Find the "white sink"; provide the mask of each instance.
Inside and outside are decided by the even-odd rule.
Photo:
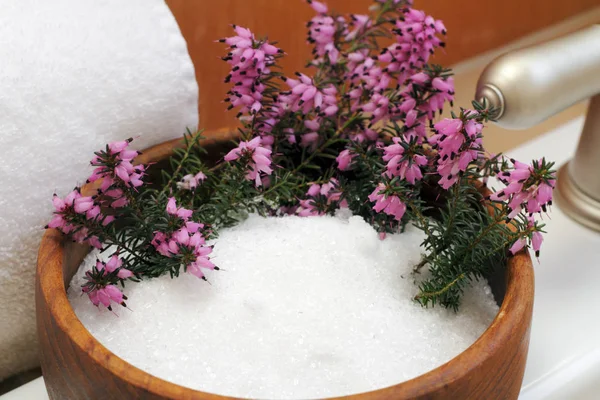
[[[547,233],[538,264],[534,260],[535,276],[535,300],[530,345],[526,370],[520,398],[524,400],[537,399],[600,399],[600,321],[598,315],[600,301],[600,234],[579,225],[567,217],[555,203],[546,225]],[[583,118],[579,118],[506,153],[510,156],[524,162],[543,157],[556,161],[558,167],[570,159],[574,153],[583,124]],[[509,132],[505,134],[519,134]]]

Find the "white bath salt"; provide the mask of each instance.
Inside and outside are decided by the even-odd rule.
[[[82,276],[95,260],[95,253],[88,257],[71,283],[69,297],[77,315],[89,331],[110,350],[132,364],[160,378],[198,390],[225,395],[250,398],[303,399],[345,395],[383,388],[420,375],[444,363],[466,349],[483,333],[498,311],[488,286],[482,282],[467,290],[459,314],[437,307],[426,310],[411,300],[417,291],[410,273],[420,257],[423,234],[414,228],[380,241],[376,232],[362,218],[349,216],[264,218],[253,215],[236,227],[223,230],[216,241],[213,260],[222,270],[208,273],[209,284],[187,273],[175,280],[167,276],[138,284],[130,283],[125,290],[129,309],[113,306],[118,317],[105,309],[97,310],[81,292]]]

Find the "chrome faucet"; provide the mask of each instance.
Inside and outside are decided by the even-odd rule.
[[[480,77],[477,86],[476,99],[487,102],[498,109],[497,124],[508,129],[524,129],[535,125],[574,104],[591,97],[584,126],[575,156],[559,169],[556,190],[556,200],[563,211],[575,220],[592,229],[600,231],[600,23],[577,32],[542,44],[510,52],[499,57],[489,64]]]

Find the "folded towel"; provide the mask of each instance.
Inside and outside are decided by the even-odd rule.
[[[34,300],[34,279],[37,250],[44,226],[51,217],[51,197],[54,192],[64,196],[77,183],[82,183],[91,171],[89,164],[93,152],[108,142],[138,136],[134,147],[141,148],[181,135],[187,127],[194,130],[197,125],[197,85],[185,42],[174,18],[163,0],[4,0],[0,17],[0,381],[12,374],[37,365]]]

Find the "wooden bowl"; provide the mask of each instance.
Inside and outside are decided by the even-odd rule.
[[[66,241],[57,230],[47,230],[40,245],[37,265],[36,310],[41,363],[46,386],[51,399],[227,399],[227,397],[197,391],[159,379],[129,364],[109,351],[88,332],[76,316],[67,298],[65,289],[90,248]],[[411,380],[383,389],[346,397],[346,399],[516,399],[521,387],[527,355],[532,314],[534,287],[532,262],[528,252],[521,252],[508,260],[507,269],[498,276],[489,279],[492,287],[499,288],[500,311],[492,323],[477,341],[462,353],[443,365]],[[181,139],[157,145],[147,150],[138,160],[144,162],[165,160],[172,155],[174,147],[181,146]],[[215,155],[236,135],[223,130],[207,134],[203,144]]]

